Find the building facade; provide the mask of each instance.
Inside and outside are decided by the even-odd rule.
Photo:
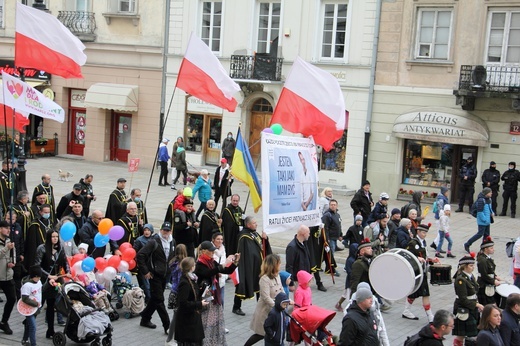
[[[221,154],[220,146],[229,131],[235,136],[239,125],[248,144],[254,161],[258,160],[260,153],[259,139],[261,131],[269,126],[272,114],[278,100],[285,78],[297,55],[334,75],[342,88],[348,113],[348,126],[343,137],[330,152],[322,152],[320,163],[320,180],[321,184],[334,183],[351,188],[358,188],[362,178],[365,131],[367,120],[376,14],[376,0],[357,1],[315,0],[308,1],[294,0],[227,0],[215,1],[171,0],[170,34],[168,42],[167,86],[164,109],[168,118],[165,127],[165,135],[170,138],[183,137],[186,143],[187,161],[193,165],[218,164]],[[207,43],[229,74],[241,86],[241,91],[235,95],[239,104],[234,113],[207,104],[186,94],[181,90],[174,90],[178,71],[190,36],[192,32]]]
[[[432,1],[422,0],[383,1],[381,16],[372,123],[369,146],[368,177],[376,193],[384,190],[394,197],[403,197],[409,190],[419,190],[433,198],[442,186],[450,187],[451,203],[457,203],[461,178],[458,171],[471,155],[478,171],[475,187],[475,198],[482,189],[481,176],[493,160],[502,174],[510,161],[516,161],[519,152],[518,120],[520,80],[518,72],[520,61],[520,1],[493,0],[481,2],[445,0]],[[499,211],[501,210],[501,197],[499,197]]]
[[[51,75],[48,81],[33,81],[41,91],[45,90],[46,94],[65,109],[67,116],[63,124],[31,115],[31,124],[27,131],[27,138],[58,138],[58,153],[78,155],[93,161],[126,161],[130,158],[140,158],[142,166],[152,166],[159,141],[161,114],[163,75],[164,16],[165,1],[114,0],[104,1],[82,0],[72,1],[62,0],[44,1],[25,0],[24,5],[47,8],[49,13],[55,16],[86,45],[87,62],[82,68],[83,79],[66,79]],[[0,0],[1,13],[0,44],[0,59],[14,61],[15,1]]]

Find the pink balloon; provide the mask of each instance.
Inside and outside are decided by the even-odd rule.
[[[111,228],[109,232],[109,238],[112,240],[117,241],[121,239],[124,235],[125,232],[124,231],[123,227],[116,225]]]

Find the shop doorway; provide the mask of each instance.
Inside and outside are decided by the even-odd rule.
[[[465,146],[455,145],[453,155],[453,166],[451,178],[451,194],[450,203],[454,204],[458,203],[459,199],[460,171],[461,167],[466,164],[467,157],[473,157],[473,162],[476,163],[477,161],[478,147],[474,146]],[[480,187],[475,185],[475,192],[480,191]]]
[[[252,108],[250,127],[249,140],[249,147],[250,153],[252,157],[253,163],[256,165],[260,156],[261,150],[260,139],[262,130],[269,126],[272,117],[273,109],[270,103],[265,99],[260,99],[255,102]]]
[[[69,132],[70,133],[68,145],[68,153],[70,154],[83,156],[84,152],[86,132],[86,110],[71,110],[69,120],[70,127]]]
[[[208,138],[208,143],[206,143],[207,149],[205,155],[205,163],[209,165],[219,165],[221,156],[221,147],[222,117],[220,116],[216,117],[212,116],[208,116],[206,122],[207,126],[205,126],[205,134],[204,138]]]
[[[132,114],[124,114],[114,113],[114,116],[112,117],[111,136],[111,143],[110,160],[114,161],[118,161],[127,162],[129,153],[131,148]]]

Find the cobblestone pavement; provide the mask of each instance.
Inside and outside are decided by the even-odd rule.
[[[133,174],[129,173],[126,164],[116,162],[96,163],[69,157],[45,157],[27,160],[27,185],[30,192],[38,184],[43,173],[51,174],[57,200],[71,191],[73,184],[87,173],[94,174],[93,187],[98,198],[91,206],[91,210],[98,209],[104,210],[110,193],[115,187],[117,178],[124,177],[128,180],[126,192],[135,187],[141,188],[146,199],[149,219],[158,230],[164,217],[166,207],[176,192],[167,187],[158,186],[158,172],[155,171],[149,192],[146,191],[151,170],[141,169]],[[122,317],[114,323],[113,345],[164,345],[165,337],[161,328],[153,330],[138,326],[141,318],[126,319]],[[420,319],[416,321],[404,320],[401,316],[405,300],[395,301],[390,310],[384,314],[391,345],[402,345],[407,335],[413,334],[426,324],[427,320],[419,300],[414,304],[413,311]],[[511,239],[519,236],[519,220],[506,217],[497,217],[491,228],[491,234],[495,239],[497,274],[512,283],[510,273],[511,261],[505,256],[505,243]],[[249,323],[255,307],[255,300],[245,301],[242,308],[246,315],[242,317],[231,313],[232,300],[234,289],[229,281],[225,293],[225,315],[226,327],[231,331],[227,335],[227,342],[231,345],[242,345],[252,333],[249,328]],[[453,213],[451,234],[454,240],[454,253],[457,259],[444,259],[443,263],[452,265],[454,273],[458,259],[463,252],[463,242],[476,232],[476,220],[466,213]],[[345,274],[343,272],[333,285],[330,277],[321,276],[328,292],[319,292],[313,287],[313,304],[333,310],[344,287]],[[430,287],[432,307],[434,311],[441,308],[451,310],[454,298],[454,291],[452,285]],[[9,322],[14,332],[12,336],[0,333],[0,345],[19,345],[23,332],[22,317],[15,308]],[[351,197],[334,194],[339,203],[339,212],[343,220],[343,232],[352,224],[352,212],[349,204]],[[285,247],[294,235],[293,231],[269,235],[276,253],[284,254]],[[42,314],[37,318],[37,329],[38,345],[52,345],[51,341],[45,338],[46,327]],[[329,328],[336,334],[340,333],[342,313],[338,313],[329,324]],[[239,182],[235,182],[232,192],[241,194],[244,203],[247,193],[246,187]],[[74,176],[68,182],[58,181],[58,169],[71,172]],[[346,251],[337,252],[338,267],[342,268],[347,254]],[[390,208],[403,206],[404,202],[391,199],[389,204]],[[428,244],[435,238],[435,231],[428,233]],[[152,321],[160,326],[159,317],[155,314]],[[425,220],[434,223],[433,217],[430,213]],[[216,167],[208,167],[212,178]],[[478,251],[479,242],[474,244],[472,250]],[[452,342],[452,336],[444,342],[449,346]],[[258,217],[260,230],[262,223],[260,211]],[[249,201],[247,212],[252,213],[252,207]],[[375,197],[382,191],[373,191]],[[62,330],[63,327],[56,326],[56,330]],[[68,340],[67,344],[74,344]]]

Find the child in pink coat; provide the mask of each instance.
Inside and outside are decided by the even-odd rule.
[[[294,300],[295,306],[299,307],[303,307],[307,306],[312,305],[312,292],[310,287],[310,283],[313,277],[310,273],[305,271],[301,270],[297,274],[298,284],[299,284],[294,294]]]

